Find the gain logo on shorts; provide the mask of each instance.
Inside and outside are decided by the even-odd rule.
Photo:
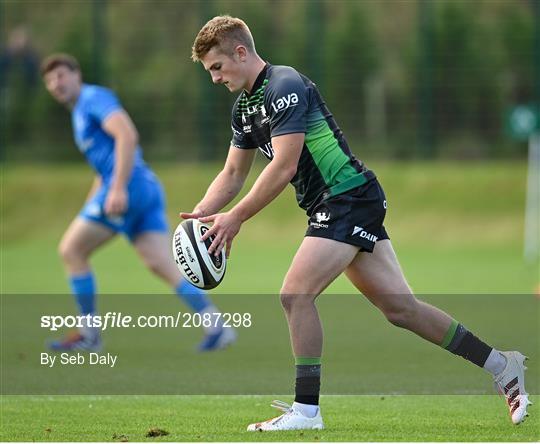
[[[330,213],[327,209],[323,209],[313,215],[312,218],[316,220],[311,220],[309,225],[313,227],[318,229],[321,228],[328,228],[329,225],[323,222],[329,222],[330,218]]]

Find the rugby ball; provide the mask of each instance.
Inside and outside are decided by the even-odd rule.
[[[214,238],[213,236],[202,242],[201,238],[210,228],[209,226],[200,222],[196,219],[190,219],[180,223],[176,229],[173,236],[172,243],[173,256],[178,268],[186,280],[195,286],[202,289],[211,289],[216,287],[223,279],[226,269],[226,257],[223,249],[218,256],[207,252]]]

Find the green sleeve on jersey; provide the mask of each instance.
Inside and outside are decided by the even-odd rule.
[[[350,163],[350,160],[340,147],[332,131],[325,120],[319,120],[309,124],[305,139],[305,143],[310,153],[326,184],[330,187],[334,185],[345,181],[358,174],[358,173]]]

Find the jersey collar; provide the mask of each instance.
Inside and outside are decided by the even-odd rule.
[[[262,86],[263,82],[266,77],[269,66],[270,68],[270,63],[266,63],[264,67],[257,77],[251,90],[248,94],[247,92],[248,97],[252,95],[255,92]]]

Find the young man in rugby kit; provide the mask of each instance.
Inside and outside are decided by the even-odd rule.
[[[198,218],[203,222],[213,222],[213,226],[204,236],[216,236],[209,251],[218,253],[224,247],[229,255],[232,242],[244,222],[269,204],[291,182],[295,188],[298,204],[309,215],[308,229],[283,282],[281,300],[289,326],[292,347],[296,362],[295,403],[290,407],[280,401],[273,405],[284,412],[280,417],[249,425],[248,431],[265,431],[324,428],[319,406],[318,408],[323,334],[315,303],[316,298],[339,274],[344,273],[365,297],[381,310],[392,324],[410,330],[425,339],[463,357],[491,373],[507,400],[513,422],[517,424],[524,419],[529,401],[524,385],[524,356],[517,352],[499,352],[479,339],[444,312],[415,298],[403,275],[383,223],[386,211],[385,195],[374,173],[352,154],[343,135],[312,81],[289,66],[275,66],[265,62],[256,52],[252,36],[246,24],[238,18],[221,16],[211,19],[198,33],[193,46],[192,59],[200,61],[215,83],[224,85],[232,92],[240,92],[232,111],[232,140],[225,166],[209,187],[204,197],[191,213],[181,213],[182,218]],[[270,160],[247,195],[227,212],[219,213],[239,192],[251,167],[257,148]]]
[[[66,231],[58,248],[69,277],[69,282],[81,314],[93,316],[96,312],[96,283],[89,261],[91,255],[118,233],[122,233],[128,238],[148,269],[169,284],[185,303],[195,312],[212,313],[218,311],[206,294],[182,278],[170,254],[170,245],[165,207],[165,196],[160,182],[144,161],[138,142],[138,134],[131,119],[113,92],[103,87],[82,83],[82,74],[77,60],[68,54],[54,54],[43,61],[41,71],[47,89],[54,99],[71,110],[74,138],[79,149],[95,172],[96,176],[85,205]],[[49,347],[57,351],[86,350],[92,351],[101,349],[101,341],[98,328],[87,326],[66,339],[52,342]],[[235,339],[235,333],[231,329],[217,326],[206,330],[205,337],[199,346],[200,351],[209,351],[225,347]]]

